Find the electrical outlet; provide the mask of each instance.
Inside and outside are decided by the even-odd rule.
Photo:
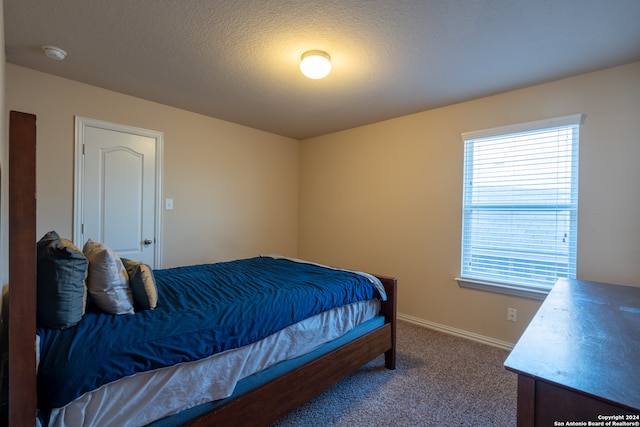
[[[517,320],[517,310],[513,308],[508,308],[507,313],[507,320],[509,321],[516,322]]]

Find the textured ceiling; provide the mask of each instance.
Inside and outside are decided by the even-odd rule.
[[[640,0],[290,0],[4,0],[6,58],[7,62],[282,135],[302,139],[598,69],[640,60]],[[301,53],[313,49],[326,50],[332,57],[333,71],[324,80],[311,80],[300,74],[298,65]],[[42,55],[41,44],[57,45],[69,53],[65,61],[54,61]]]

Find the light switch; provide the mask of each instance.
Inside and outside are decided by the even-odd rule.
[[[173,199],[169,198],[165,199],[165,210],[173,210]]]

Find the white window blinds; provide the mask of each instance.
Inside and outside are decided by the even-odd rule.
[[[559,277],[574,278],[576,273],[577,218],[578,198],[578,145],[581,114],[463,134],[464,146],[463,230],[461,274],[463,278],[494,282],[501,286],[516,285],[521,288],[550,288]]]

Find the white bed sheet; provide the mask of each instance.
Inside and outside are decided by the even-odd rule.
[[[61,427],[76,427],[81,425],[96,427],[126,427],[143,426],[154,421],[204,403],[231,396],[238,381],[284,360],[289,360],[307,353],[343,335],[354,328],[379,314],[381,303],[377,300],[369,300],[351,304],[324,312],[297,323],[253,344],[214,355],[208,358],[133,375],[107,384],[78,398],[64,407],[53,410],[48,426]]]

